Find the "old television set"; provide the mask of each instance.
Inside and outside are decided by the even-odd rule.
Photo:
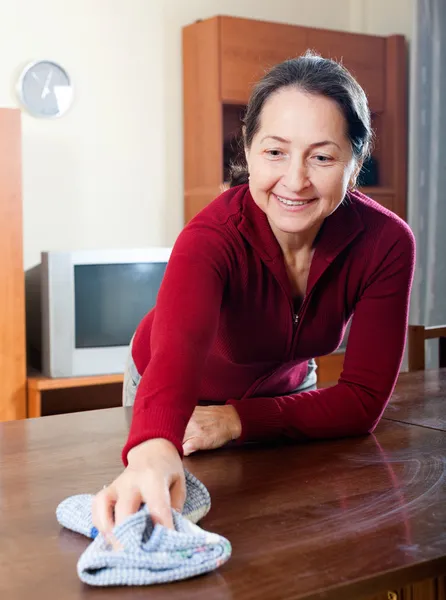
[[[86,250],[66,252],[42,252],[40,263],[25,273],[28,363],[48,377],[70,377],[122,373],[125,367],[129,343],[134,332],[144,315],[155,306],[157,296],[172,249],[161,246],[141,249]]]

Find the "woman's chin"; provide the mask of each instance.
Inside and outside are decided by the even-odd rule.
[[[315,227],[315,219],[308,219],[294,215],[287,216],[279,215],[281,216],[274,215],[269,219],[271,223],[276,229],[288,234],[295,234],[304,233],[309,231]]]

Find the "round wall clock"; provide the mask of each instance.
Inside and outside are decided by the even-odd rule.
[[[43,60],[31,63],[23,70],[18,83],[18,93],[21,101],[30,114],[36,117],[47,118],[60,117],[68,110],[72,102],[73,92],[70,78],[65,70],[55,62]]]

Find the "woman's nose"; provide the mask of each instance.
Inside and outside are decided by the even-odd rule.
[[[310,184],[308,170],[305,164],[290,163],[283,177],[283,182],[290,191],[297,192],[302,189],[308,187]]]

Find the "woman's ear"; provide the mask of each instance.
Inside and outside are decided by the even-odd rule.
[[[357,181],[357,179],[362,168],[363,164],[363,160],[361,160],[356,162],[355,166],[349,181],[348,188],[349,189],[351,190],[355,188]]]

